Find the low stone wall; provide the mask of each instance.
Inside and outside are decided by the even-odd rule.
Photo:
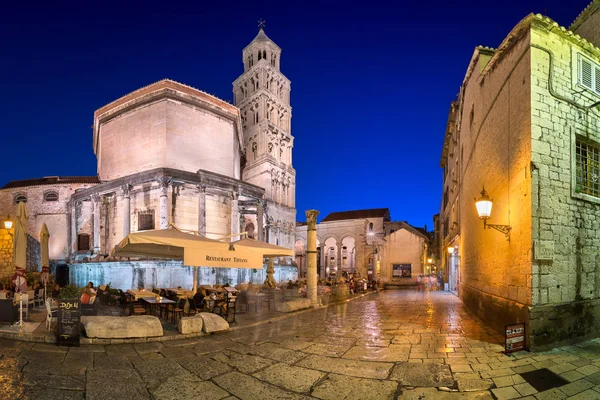
[[[503,334],[506,325],[516,323],[526,323],[527,327],[529,323],[529,310],[527,306],[514,302],[476,290],[465,285],[460,285],[459,290],[460,298],[470,311],[475,314],[489,325],[496,331]],[[528,341],[528,346],[532,345]]]
[[[191,288],[193,284],[193,267],[184,267],[181,261],[131,261],[127,262],[100,262],[74,263],[69,265],[69,282],[78,286],[84,286],[90,281],[97,285],[110,284],[112,288],[125,290],[142,287],[146,288],[187,287]],[[258,270],[234,268],[216,268],[202,267],[198,268],[198,284],[211,285],[228,283],[233,286],[242,283],[251,282],[255,284],[261,284],[265,281],[266,271],[266,266],[262,269]],[[276,267],[274,277],[277,282],[286,282],[290,280],[297,280],[297,269],[293,267]]]
[[[587,339],[600,333],[600,299],[595,299],[555,305],[534,306],[530,312],[530,330],[531,348],[537,350],[576,342]]]

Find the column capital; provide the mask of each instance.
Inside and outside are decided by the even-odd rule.
[[[206,193],[207,185],[203,183],[200,183],[196,185],[196,187],[199,191],[201,193]]]
[[[120,187],[121,194],[126,198],[130,196],[130,192],[132,188],[132,185],[128,184],[125,184]]]
[[[316,223],[318,214],[319,216],[319,211],[315,210],[306,210],[305,214],[307,219],[308,230],[309,229],[316,229]]]
[[[163,188],[167,188],[171,182],[172,181],[171,177],[165,176],[158,178],[157,181],[161,189]]]
[[[97,204],[99,203],[101,199],[101,195],[97,194],[99,193],[95,193],[91,195],[90,198],[93,204]]]

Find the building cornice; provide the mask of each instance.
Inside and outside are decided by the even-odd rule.
[[[575,20],[569,27],[568,29],[572,31],[576,30],[582,23],[586,21],[588,17],[592,15],[596,10],[600,8],[600,0],[593,0],[578,16]]]
[[[238,83],[247,79],[251,78],[253,73],[260,72],[259,69],[263,68],[275,74],[282,80],[287,84],[287,88],[290,89],[291,85],[291,81],[279,70],[273,67],[266,59],[260,60],[249,69],[243,72],[237,79],[233,81],[232,85],[235,87]]]
[[[121,186],[128,184],[133,186],[154,181],[168,177],[174,183],[178,182],[182,183],[199,184],[227,191],[235,191],[241,195],[260,199],[264,198],[265,189],[256,185],[240,180],[212,172],[201,170],[195,173],[191,172],[168,168],[158,168],[126,176],[85,189],[78,191],[72,195],[71,199],[77,201],[90,198],[94,194],[102,194],[119,193]]]

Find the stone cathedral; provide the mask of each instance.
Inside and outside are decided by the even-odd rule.
[[[28,235],[37,240],[43,223],[50,229],[50,249],[51,267],[68,262],[71,282],[82,286],[89,281],[118,288],[191,286],[192,269],[174,261],[119,259],[111,256],[111,250],[130,232],[168,228],[171,224],[183,230],[197,231],[209,238],[239,237],[240,232],[248,232],[248,237],[293,249],[295,239],[295,171],[292,165],[293,138],[291,132],[290,81],[280,72],[281,50],[260,28],[258,36],[242,51],[244,71],[233,83],[234,105],[192,87],[166,79],[136,90],[98,109],[94,114],[92,145],[97,159],[97,176],[48,177],[10,182],[0,189],[0,218],[14,216],[17,202],[26,201],[29,214]],[[264,270],[250,270],[200,268],[199,283],[238,283],[251,281],[262,284]],[[290,260],[282,259],[277,261],[275,277],[278,281],[297,278],[297,270]],[[0,259],[0,278],[13,275],[12,265]]]

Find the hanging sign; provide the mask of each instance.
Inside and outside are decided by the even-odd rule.
[[[505,328],[505,352],[506,354],[514,352],[519,351],[525,350],[525,323],[519,323],[517,324],[507,325]]]
[[[80,299],[58,299],[57,338],[57,344],[67,346],[80,346],[80,320],[81,316],[80,307]]]

